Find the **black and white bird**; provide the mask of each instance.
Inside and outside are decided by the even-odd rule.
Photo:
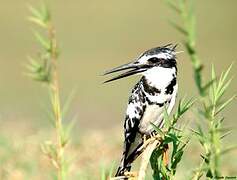
[[[151,122],[160,128],[162,128],[164,124],[163,115],[164,105],[167,109],[167,112],[170,113],[175,103],[176,96],[178,87],[177,82],[177,77],[176,54],[175,50],[177,45],[168,44],[164,46],[150,49],[146,51],[133,61],[129,63],[105,72],[105,75],[121,71],[129,70],[109,80],[105,81],[105,83],[133,75],[138,74],[142,75],[141,79],[137,83],[132,90],[131,96],[129,98],[124,125],[124,136],[125,136],[123,153],[120,165],[115,176],[123,176],[125,172],[129,172],[131,168],[131,163],[142,153],[139,149],[143,144],[144,136],[150,136],[154,131]]]

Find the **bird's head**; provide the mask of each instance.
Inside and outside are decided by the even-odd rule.
[[[163,46],[150,49],[146,51],[133,61],[127,64],[122,65],[105,72],[104,75],[105,75],[126,70],[129,70],[111,79],[104,82],[105,83],[120,79],[126,77],[137,74],[143,73],[150,70],[155,67],[170,68],[176,67],[176,56],[177,52],[175,52],[177,45],[168,44],[168,45]]]

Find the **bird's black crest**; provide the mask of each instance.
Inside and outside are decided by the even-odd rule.
[[[168,45],[153,48],[148,50],[143,53],[143,55],[149,55],[151,56],[157,54],[161,52],[174,52],[178,44],[172,45],[174,44],[166,44]]]

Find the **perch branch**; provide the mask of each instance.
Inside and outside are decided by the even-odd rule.
[[[148,166],[150,158],[152,153],[160,143],[160,136],[155,136],[157,137],[153,137],[147,140],[144,144],[144,151],[142,155],[142,158],[140,167],[138,175],[138,180],[144,180],[145,178],[147,166]]]

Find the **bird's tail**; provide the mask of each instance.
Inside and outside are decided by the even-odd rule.
[[[129,172],[131,169],[131,163],[127,163],[126,160],[125,154],[123,154],[123,156],[121,160],[121,162],[119,166],[115,175],[115,177],[121,176],[125,176],[125,172]],[[120,178],[123,179],[127,179],[125,178]]]
[[[121,164],[118,168],[116,173],[115,176],[116,177],[121,176],[125,176],[125,172],[129,172],[131,169],[131,164],[126,166],[124,166]],[[125,179],[127,178],[122,178]]]
[[[125,176],[125,172],[130,172],[131,168],[131,165],[134,160],[142,153],[142,150],[140,150],[140,146],[141,147],[143,143],[140,143],[136,148],[130,155],[126,155],[126,152],[124,152],[121,160],[120,166],[119,166],[115,175],[115,177],[121,176]],[[120,178],[123,179],[128,179],[126,178]]]

